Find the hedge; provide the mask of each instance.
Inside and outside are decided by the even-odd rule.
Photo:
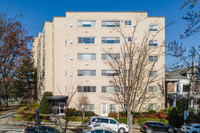
[[[139,118],[138,124],[141,125],[145,122],[148,121],[155,121],[162,122],[164,124],[168,125],[169,124],[168,120],[163,119],[159,119],[147,118]]]

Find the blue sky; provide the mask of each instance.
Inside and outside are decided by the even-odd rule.
[[[166,20],[166,23],[173,21],[175,21],[175,23],[167,28],[166,29],[166,41],[169,42],[176,39],[180,42],[182,42],[185,47],[189,49],[191,45],[197,47],[200,43],[200,34],[196,34],[189,38],[182,40],[179,39],[180,34],[183,33],[187,23],[180,18],[186,13],[186,9],[180,11],[180,7],[184,0],[121,0],[100,0],[96,1],[92,0],[0,0],[0,10],[7,10],[9,16],[13,16],[17,14],[21,13],[25,16],[22,18],[22,22],[29,30],[31,35],[37,38],[37,34],[42,31],[43,26],[45,21],[52,21],[54,16],[65,16],[65,11],[147,11],[149,16],[164,16]],[[166,57],[166,65],[168,66],[172,65],[175,59],[173,59],[170,57]]]

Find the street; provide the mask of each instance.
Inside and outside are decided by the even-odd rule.
[[[17,127],[5,125],[0,125],[0,133],[23,133],[24,131],[25,130],[21,127]]]

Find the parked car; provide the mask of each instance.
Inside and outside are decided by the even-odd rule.
[[[106,117],[92,117],[89,122],[88,127],[99,127],[97,126],[102,127],[104,127],[109,128],[115,131],[115,132],[124,133],[129,131],[129,129],[128,125],[123,123],[119,123],[119,122],[112,118]]]
[[[181,131],[183,131],[185,133],[200,133],[200,124],[195,123],[191,124],[193,123],[189,124],[187,124],[182,126]]]
[[[41,126],[39,129],[39,133],[59,133],[59,131],[54,128],[46,126]],[[36,128],[37,127],[29,127],[25,129],[25,133],[37,133]]]
[[[118,133],[113,130],[109,128],[103,127],[95,127],[91,128],[85,129],[84,133]]]
[[[176,133],[176,129],[174,127],[166,125],[160,122],[154,121],[148,121],[144,122],[141,126],[140,131],[146,133],[154,133],[158,132],[158,133],[162,132],[165,133],[163,132],[168,133]]]

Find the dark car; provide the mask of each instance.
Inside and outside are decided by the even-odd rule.
[[[59,131],[54,128],[45,126],[41,126],[39,129],[39,133],[59,133]],[[34,127],[29,127],[25,129],[25,133],[37,133],[36,128]]]
[[[168,133],[176,133],[176,129],[174,127],[166,125],[160,122],[152,121],[147,121],[141,125],[140,131],[146,133],[158,133],[156,132],[161,133],[159,132]]]

